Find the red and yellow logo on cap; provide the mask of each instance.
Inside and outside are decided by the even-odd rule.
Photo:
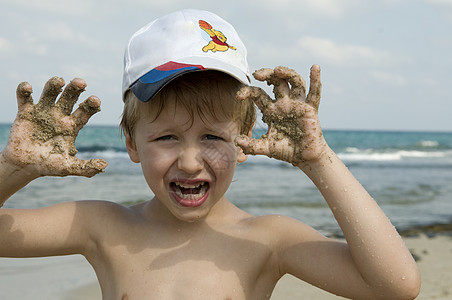
[[[214,29],[213,28],[209,23],[203,20],[199,20],[199,25],[201,29],[202,29],[210,36],[211,40],[207,45],[202,48],[203,52],[208,52],[210,49],[212,52],[221,51],[226,51],[229,49],[236,50],[236,48],[226,43],[227,38],[225,36],[222,32]]]

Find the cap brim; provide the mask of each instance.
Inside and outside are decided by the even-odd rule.
[[[171,62],[153,69],[141,77],[134,83],[129,87],[134,94],[140,101],[147,102],[159,91],[167,84],[174,79],[179,76],[186,73],[191,72],[203,70],[202,66],[179,64]]]
[[[191,57],[175,62],[169,62],[158,67],[150,71],[142,76],[130,86],[130,89],[139,100],[143,102],[147,102],[166,85],[171,81],[180,76],[187,73],[206,70],[217,70],[228,74],[245,84],[249,85],[250,81],[249,75],[235,67],[210,59],[200,64],[200,58]]]

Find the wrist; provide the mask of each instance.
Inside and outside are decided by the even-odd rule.
[[[8,156],[1,152],[0,153],[0,182],[3,182],[9,179],[21,179],[25,182],[29,182],[41,176],[35,169],[30,166],[26,165],[20,165],[16,164],[13,160],[8,159]]]
[[[14,194],[33,180],[40,176],[33,173],[35,172],[31,172],[25,167],[19,166],[9,161],[2,151],[0,153],[0,207],[2,207],[6,200],[10,198]]]
[[[323,150],[319,151],[319,154],[314,158],[308,160],[304,160],[295,165],[305,172],[312,170],[319,169],[317,168],[327,166],[331,164],[332,164],[332,157],[336,156],[336,155],[332,149],[325,143],[324,147],[323,145]]]

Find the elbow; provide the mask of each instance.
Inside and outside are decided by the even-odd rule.
[[[380,289],[374,290],[374,299],[384,300],[388,299],[401,300],[412,300],[417,298],[420,292],[421,284],[421,279],[419,271],[416,266],[416,269],[412,271],[401,277],[396,280],[391,280],[391,282],[386,284],[380,285]],[[381,289],[384,285],[385,289]]]
[[[404,276],[399,280],[392,284],[391,292],[392,296],[388,298],[385,297],[385,299],[389,299],[412,300],[417,298],[420,292],[421,284],[421,279],[420,274],[417,268],[408,274],[411,275]]]
[[[420,292],[421,284],[421,280],[419,272],[417,270],[416,274],[412,274],[410,279],[409,280],[405,279],[403,283],[403,284],[400,285],[399,290],[400,295],[399,299],[403,299],[410,300],[417,298]]]
[[[421,277],[420,272],[417,265],[414,263],[411,271],[406,274],[410,274],[406,276],[403,276],[399,286],[400,288],[400,292],[403,297],[399,298],[402,299],[415,299],[419,295],[421,287]]]

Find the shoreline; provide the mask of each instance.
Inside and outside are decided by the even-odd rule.
[[[449,223],[434,223],[423,225],[413,226],[403,230],[400,230],[399,233],[402,237],[417,237],[420,235],[424,234],[429,237],[444,236],[448,236],[452,237],[452,221]]]

